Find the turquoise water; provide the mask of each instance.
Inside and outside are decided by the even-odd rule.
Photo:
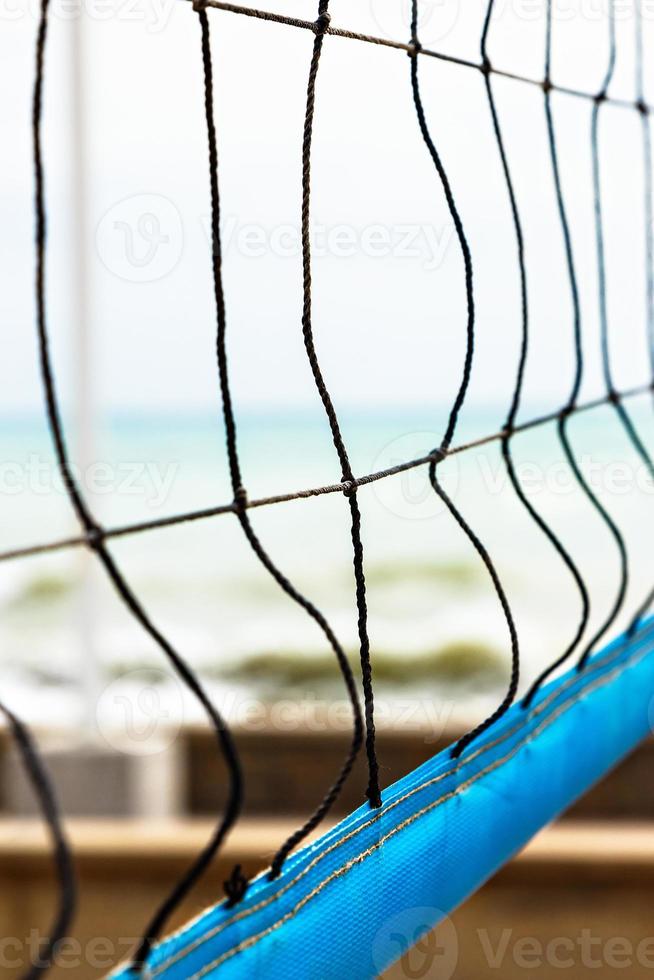
[[[489,581],[472,548],[434,496],[424,467],[360,489],[372,646],[379,658],[380,683],[390,698],[412,692],[444,699],[462,711],[479,710],[502,689],[508,660],[507,630]],[[325,699],[339,696],[338,673],[330,676],[328,648],[314,623],[281,592],[252,555],[233,516],[227,515],[114,541],[113,552],[156,623],[220,693],[237,690],[263,698]],[[26,713],[55,716],[78,711],[90,659],[99,664],[94,682],[101,686],[138,669],[167,670],[158,651],[133,623],[102,576],[79,550],[0,564],[2,667],[9,687]],[[113,417],[100,426],[91,465],[84,469],[83,483],[98,517],[109,527],[227,502],[230,497],[220,420],[201,415],[171,417]],[[523,648],[525,682],[559,653],[574,630],[579,603],[565,567],[520,507],[506,479],[497,442],[449,459],[441,468],[443,482],[494,557],[514,608]],[[253,524],[274,559],[295,584],[324,611],[347,649],[356,651],[356,618],[351,567],[348,509],[340,493],[252,511]],[[594,623],[599,621],[617,583],[617,556],[611,539],[571,480],[551,425],[515,437],[514,453],[525,487],[535,504],[566,541],[592,586]],[[47,434],[40,418],[4,420],[0,427],[3,548],[15,547],[74,533],[75,525],[55,473]],[[651,568],[653,490],[608,408],[580,415],[569,427],[583,465],[600,496],[624,528],[631,547],[633,576],[632,607],[646,591]],[[248,413],[239,418],[244,478],[251,498],[339,481],[339,471],[326,426],[320,415]],[[438,441],[445,415],[415,410],[410,413],[351,413],[342,419],[355,473],[368,473],[429,451]],[[463,417],[455,444],[501,427],[501,412],[490,410]],[[645,436],[651,429],[651,405],[642,397],[631,404]]]

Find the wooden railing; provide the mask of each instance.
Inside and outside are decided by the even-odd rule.
[[[642,746],[578,804],[560,823],[540,834],[528,848],[456,912],[435,937],[428,937],[387,973],[387,980],[426,978],[436,980],[522,980],[620,976],[634,980],[654,977],[654,918],[651,913],[654,886],[654,742]],[[163,894],[200,849],[213,825],[209,814],[220,809],[221,773],[211,737],[202,728],[183,731],[180,747],[186,776],[185,813],[175,820],[69,820],[81,883],[81,902],[73,939],[62,948],[51,980],[96,980],[127,955],[136,936]],[[346,741],[344,733],[241,733],[238,737],[249,786],[247,817],[230,837],[217,863],[176,916],[175,926],[222,898],[222,881],[237,862],[250,874],[264,868],[278,845],[297,824],[298,815],[309,812],[339,762]],[[37,819],[19,819],[6,813],[0,819],[0,977],[17,980],[49,924],[54,899],[50,856],[44,831]],[[420,732],[380,732],[379,751],[387,784],[432,755],[440,747]],[[361,780],[355,775],[339,809],[359,805]]]
[[[453,915],[452,920],[439,930],[434,941],[425,941],[388,972],[388,980],[426,977],[435,980],[519,980],[622,976],[637,980],[654,975],[654,921],[651,912],[654,883],[654,835],[648,825],[569,822],[542,832],[528,848]],[[195,854],[209,833],[210,821],[150,823],[130,821],[74,821],[69,824],[77,855],[82,893],[73,939],[61,949],[59,966],[53,971],[52,980],[94,980],[127,955],[134,939],[160,896]],[[18,977],[28,953],[48,923],[53,896],[49,853],[42,829],[33,821],[1,821],[0,826],[0,974],[10,980]],[[222,897],[221,883],[234,862],[241,862],[249,873],[264,867],[274,848],[290,829],[281,821],[259,820],[244,823],[230,838],[221,858],[176,917],[178,924]],[[454,947],[456,972],[449,973]],[[403,927],[411,933],[410,915]]]

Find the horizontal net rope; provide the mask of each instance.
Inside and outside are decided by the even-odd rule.
[[[206,0],[205,7],[315,32],[316,22],[287,16],[250,7],[223,2],[219,0]],[[413,49],[411,43],[352,31],[330,25],[325,32],[331,36],[354,40],[374,45],[392,48],[408,53]],[[474,61],[421,47],[419,54],[451,64],[476,70],[482,72],[486,71],[483,61]],[[546,84],[545,79],[536,79],[492,66],[489,70],[491,74],[524,84],[542,88]],[[648,113],[654,112],[654,107],[639,99],[633,101],[626,99],[607,96],[607,102],[613,105],[630,109],[640,109],[644,107]],[[596,98],[595,93],[548,82],[552,91],[592,101]],[[193,0],[184,0],[190,4]]]
[[[106,539],[126,537],[237,512],[240,505],[235,502],[184,512],[174,515],[105,528],[103,534]],[[328,494],[348,492],[348,483],[339,482],[266,497],[249,499],[242,504],[246,509],[254,509],[316,497]],[[84,535],[72,535],[47,542],[0,551],[0,562],[30,557],[45,553],[61,551],[89,545]],[[429,452],[424,455],[376,472],[353,478],[352,484],[358,487],[364,487],[379,481],[422,466],[427,466],[436,459],[440,459],[440,452]],[[445,457],[453,456],[502,440],[506,434],[504,430],[500,430],[452,447],[446,451]],[[562,415],[561,409],[557,409],[514,426],[513,433],[518,434],[551,423],[557,423]],[[566,418],[604,407],[612,400],[605,395],[578,404],[564,413]],[[616,393],[621,400],[629,399],[653,393],[654,385],[647,383]]]

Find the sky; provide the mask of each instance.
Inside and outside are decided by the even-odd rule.
[[[208,223],[209,207],[198,18],[182,0],[52,0],[44,131],[49,219],[48,302],[57,374],[65,403],[75,400],[80,378],[80,333],[87,339],[95,411],[211,412],[217,397]],[[408,60],[404,52],[332,37],[326,39],[318,83],[313,162],[314,328],[323,368],[338,408],[366,411],[447,404],[455,394],[464,352],[465,313],[462,260],[442,192],[419,132],[411,97]],[[209,13],[213,39],[230,359],[237,410],[310,410],[319,408],[301,338],[300,155],[306,79],[312,42],[310,33],[215,10]],[[477,341],[469,399],[470,410],[508,402],[519,354],[520,312],[514,232],[480,72],[423,57],[420,75],[427,119],[451,180],[474,256]],[[0,284],[2,413],[32,412],[41,408],[34,332],[30,99],[37,4],[32,0],[0,0],[0,121],[4,134]],[[572,382],[571,310],[547,148],[542,91],[511,80],[493,81],[523,221],[527,254],[531,336],[523,412],[561,404]],[[611,345],[618,383],[621,388],[647,381],[649,369],[645,346],[642,153],[638,115],[609,105],[602,110],[601,139]],[[601,394],[589,135],[591,102],[557,94],[553,100],[563,175],[580,278],[587,369],[583,397]],[[607,59],[606,0],[556,0],[554,7],[554,82],[595,92]],[[499,67],[536,78],[542,75],[545,15],[541,0],[498,1],[490,33],[491,60]],[[421,35],[424,46],[476,61],[485,3],[474,0],[421,2]],[[387,0],[332,0],[332,24],[406,41],[409,4]],[[612,95],[634,98],[634,11],[630,3],[617,3],[618,57]],[[261,7],[312,19],[311,0],[262,0]],[[646,66],[654,41],[654,3],[643,3]]]

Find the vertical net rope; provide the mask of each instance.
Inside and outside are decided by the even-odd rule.
[[[648,471],[650,480],[654,481],[654,463],[630,415],[618,396],[611,363],[607,290],[607,274],[605,250],[601,177],[600,132],[600,111],[606,100],[606,95],[614,74],[617,54],[615,16],[615,0],[610,1],[608,13],[609,41],[608,62],[603,84],[594,102],[591,117],[591,147],[596,249],[597,257],[602,367],[607,396],[632,447]],[[644,213],[646,224],[645,254],[647,263],[646,274],[646,316],[648,338],[651,346],[652,328],[652,268],[651,189],[648,184],[651,179],[651,153],[649,143],[649,121],[643,130],[644,146]],[[642,26],[640,6],[636,3],[636,86],[639,114],[647,116],[643,111],[642,92]],[[649,596],[638,609],[634,622],[638,620],[649,603]]]
[[[529,306],[525,247],[521,218],[492,85],[491,62],[488,53],[488,39],[494,8],[494,0],[489,1],[483,26],[480,49],[484,71],[484,80],[493,129],[509,201],[515,237],[521,307],[521,343],[514,391],[504,428],[506,433],[501,442],[502,454],[511,485],[519,501],[533,521],[549,541],[570,572],[581,599],[581,616],[572,638],[559,657],[540,676],[530,689],[524,701],[525,708],[530,705],[540,686],[552,671],[563,665],[576,649],[586,628],[590,610],[590,602],[587,586],[570,553],[548,523],[536,509],[523,490],[512,457],[511,442],[515,432],[515,425],[520,405],[529,348]],[[548,9],[548,37],[551,13]]]
[[[253,529],[244,504],[247,498],[243,485],[238,449],[237,430],[230,389],[226,347],[226,312],[222,271],[222,258],[220,224],[220,203],[218,179],[218,156],[213,104],[213,79],[210,31],[207,14],[202,4],[196,4],[200,26],[205,85],[204,98],[209,157],[212,241],[212,272],[217,324],[216,351],[230,471],[238,519],[247,541],[264,567],[287,595],[308,613],[319,627],[333,650],[343,677],[353,710],[353,733],[350,749],[340,772],[324,798],[308,821],[283,844],[273,859],[270,873],[272,878],[277,877],[287,856],[309,833],[315,829],[330,810],[351,770],[361,745],[363,736],[363,724],[356,686],[351,668],[341,645],[323,614],[304,596],[299,592],[273,562]]]
[[[148,956],[153,943],[158,937],[175,909],[206,869],[241,810],[243,793],[241,768],[229,729],[194,672],[150,618],[124,577],[105,544],[102,528],[92,515],[73,474],[68,452],[52,367],[47,324],[45,290],[45,265],[47,232],[45,202],[45,183],[41,135],[42,121],[45,53],[48,26],[49,0],[42,0],[36,51],[36,70],[32,111],[36,218],[36,297],[39,358],[44,391],[47,417],[59,470],[71,504],[87,539],[88,546],[97,557],[118,595],[135,620],[166,656],[177,674],[202,705],[213,728],[229,774],[229,788],[226,808],[209,841],[157,910],[145,930],[134,957],[134,969],[140,972]]]

